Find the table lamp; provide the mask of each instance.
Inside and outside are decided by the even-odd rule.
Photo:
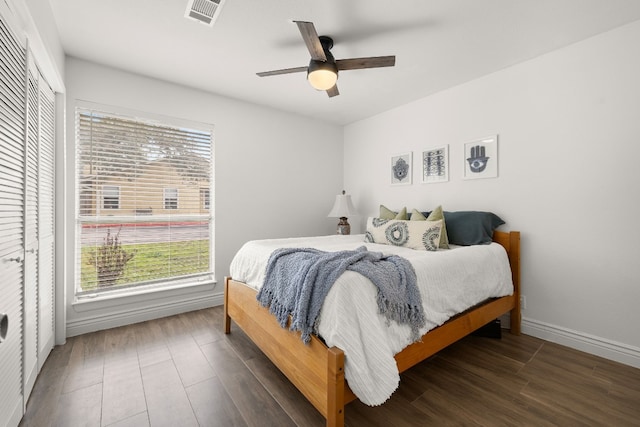
[[[340,220],[337,227],[337,234],[344,235],[350,235],[350,226],[347,220],[348,216],[356,215],[357,213],[351,199],[351,195],[346,195],[344,189],[341,194],[337,195],[334,205],[331,211],[329,212],[328,217],[338,217]]]

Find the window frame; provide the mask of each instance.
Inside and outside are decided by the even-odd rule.
[[[214,170],[215,158],[214,128],[212,124],[166,116],[80,100],[75,100],[73,113],[75,125],[73,134],[75,142],[74,170],[73,189],[75,196],[75,205],[74,216],[76,225],[73,232],[74,250],[76,254],[73,259],[74,271],[72,303],[88,307],[100,302],[114,301],[122,297],[134,297],[141,294],[162,292],[163,293],[186,287],[212,286],[216,283],[215,270],[215,221],[213,213],[214,200],[211,200],[211,209],[201,214],[202,219],[208,223],[209,272],[196,274],[192,277],[175,278],[138,285],[120,285],[110,289],[97,292],[85,292],[80,286],[80,274],[78,260],[78,253],[80,249],[81,229],[83,225],[98,225],[98,220],[89,216],[84,216],[81,210],[82,204],[79,199],[84,184],[79,180],[78,164],[80,160],[77,153],[80,146],[80,140],[78,132],[78,118],[79,110],[96,110],[102,113],[127,119],[145,121],[147,124],[183,128],[208,134],[209,140],[209,149],[208,156],[209,168],[208,185],[213,189],[215,176]],[[134,215],[127,217],[127,221],[134,224],[141,222],[149,221],[148,215]],[[180,215],[171,214],[173,219],[180,221]],[[122,208],[122,189],[120,195],[119,207]],[[114,224],[119,222],[111,217],[109,220]],[[103,201],[101,197],[99,201],[101,207]]]
[[[210,210],[211,200],[210,196],[211,192],[210,188],[200,188],[201,201],[201,205],[202,209],[206,210]]]
[[[177,210],[179,207],[179,188],[168,187],[170,188],[163,188],[163,209],[168,210]],[[168,196],[168,192],[175,193],[175,197]]]
[[[108,211],[120,209],[120,186],[111,185],[107,184],[102,184],[102,201],[101,205],[103,210],[108,210]],[[115,189],[117,194],[115,197],[116,199],[115,207],[113,206],[108,206],[107,203],[106,192],[106,188]]]

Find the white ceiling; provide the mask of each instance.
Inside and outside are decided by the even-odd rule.
[[[640,0],[395,0],[227,0],[215,25],[210,27],[184,17],[188,0],[50,0],[64,49],[68,55],[222,95],[305,115],[336,124],[347,124],[493,72],[630,22],[640,19]],[[336,59],[371,56],[396,55],[396,67],[341,72],[338,81],[340,96],[331,98],[309,87],[304,73],[259,78],[255,72],[308,65],[309,54],[293,20],[313,21],[319,34],[333,36],[335,45],[332,51]]]

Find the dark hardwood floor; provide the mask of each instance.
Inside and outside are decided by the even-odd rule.
[[[230,336],[222,333],[222,307],[218,307],[71,338],[65,344],[54,349],[39,376],[21,426],[255,426],[324,426],[323,418],[234,324]],[[513,336],[504,332],[502,340],[469,336],[403,374],[400,388],[384,406],[369,407],[356,401],[346,407],[347,426],[442,426],[446,425],[519,426],[640,426],[640,370],[527,336]]]

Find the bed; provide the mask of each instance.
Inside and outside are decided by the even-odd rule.
[[[342,347],[326,345],[324,339],[314,335],[306,346],[300,339],[300,334],[281,327],[269,309],[261,306],[256,299],[257,290],[250,280],[242,281],[227,276],[225,280],[224,330],[227,335],[231,332],[232,319],[315,407],[325,417],[327,426],[343,426],[345,405],[358,398],[351,389],[345,378],[345,352]],[[423,335],[421,340],[409,344],[393,356],[399,374],[433,355],[442,349],[506,313],[510,313],[510,331],[514,334],[520,334],[520,233],[516,231],[506,232],[494,231],[491,239],[505,249],[513,287],[509,295],[486,299],[451,317],[444,323],[431,329]]]

